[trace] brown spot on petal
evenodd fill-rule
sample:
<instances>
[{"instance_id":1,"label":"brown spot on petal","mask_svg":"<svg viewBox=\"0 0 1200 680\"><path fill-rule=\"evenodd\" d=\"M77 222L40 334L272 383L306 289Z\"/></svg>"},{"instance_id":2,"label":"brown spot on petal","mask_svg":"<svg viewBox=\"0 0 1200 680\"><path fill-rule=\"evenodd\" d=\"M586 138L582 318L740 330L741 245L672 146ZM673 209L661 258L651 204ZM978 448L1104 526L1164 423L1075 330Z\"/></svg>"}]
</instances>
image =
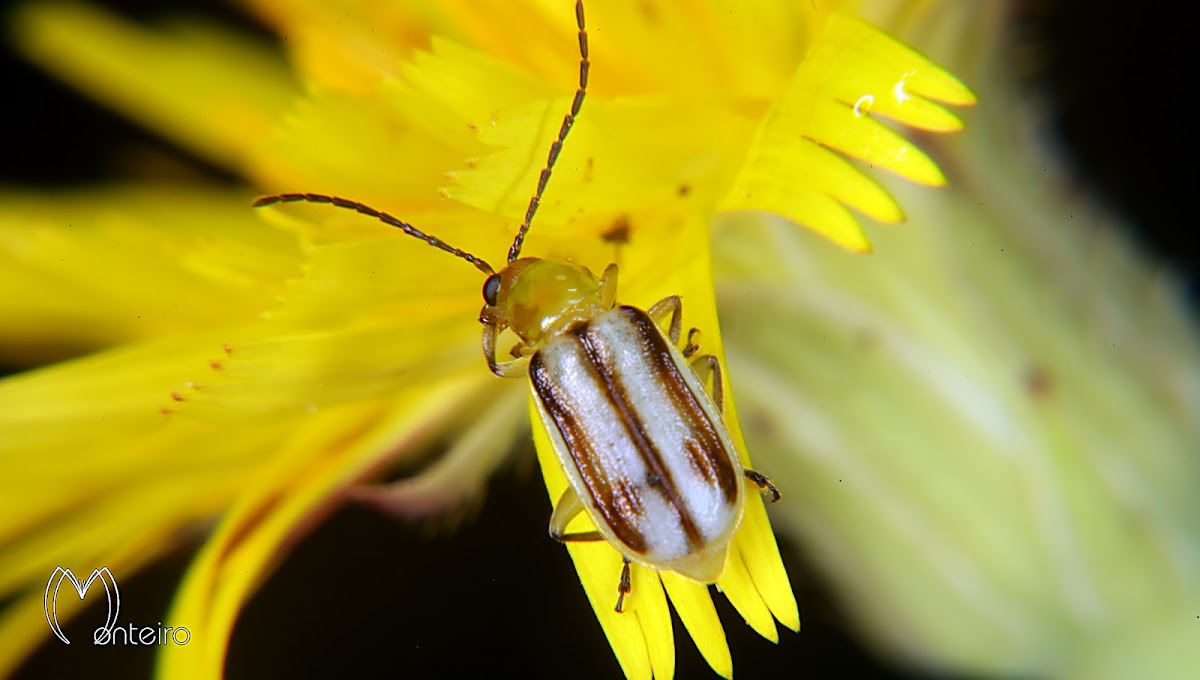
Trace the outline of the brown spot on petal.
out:
<instances>
[{"instance_id":1,"label":"brown spot on petal","mask_svg":"<svg viewBox=\"0 0 1200 680\"><path fill-rule=\"evenodd\" d=\"M610 228L601 234L602 239L607 243L624 244L629 243L632 226L628 213L618 216Z\"/></svg>"}]
</instances>

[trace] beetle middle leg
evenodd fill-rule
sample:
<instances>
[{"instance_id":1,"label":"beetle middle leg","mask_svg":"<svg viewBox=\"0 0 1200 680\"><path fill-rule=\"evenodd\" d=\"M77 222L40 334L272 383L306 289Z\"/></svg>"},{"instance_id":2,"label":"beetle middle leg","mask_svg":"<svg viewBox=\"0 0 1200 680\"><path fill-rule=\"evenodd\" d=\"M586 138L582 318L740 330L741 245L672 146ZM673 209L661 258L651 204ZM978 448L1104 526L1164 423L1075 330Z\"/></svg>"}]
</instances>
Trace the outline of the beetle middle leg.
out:
<instances>
[{"instance_id":1,"label":"beetle middle leg","mask_svg":"<svg viewBox=\"0 0 1200 680\"><path fill-rule=\"evenodd\" d=\"M723 413L723 392L721 368L719 361L714 355L704 355L692 360L692 366L702 383L712 375L712 397L719 413ZM745 477L757 486L760 490L771 494L771 503L777 502L782 497L770 478L756 471L747 469L744 473ZM690 347L695 329L689 335L688 343Z\"/></svg>"},{"instance_id":2,"label":"beetle middle leg","mask_svg":"<svg viewBox=\"0 0 1200 680\"><path fill-rule=\"evenodd\" d=\"M671 295L659 301L646 310L647 314L656 325L661 323L669 312L670 318L668 336L672 345L678 345L682 324L682 305L681 298L677 295Z\"/></svg>"},{"instance_id":3,"label":"beetle middle leg","mask_svg":"<svg viewBox=\"0 0 1200 680\"><path fill-rule=\"evenodd\" d=\"M700 348L696 338L700 333L699 328L691 328L688 333L686 343L681 352L685 358L691 358Z\"/></svg>"}]
</instances>

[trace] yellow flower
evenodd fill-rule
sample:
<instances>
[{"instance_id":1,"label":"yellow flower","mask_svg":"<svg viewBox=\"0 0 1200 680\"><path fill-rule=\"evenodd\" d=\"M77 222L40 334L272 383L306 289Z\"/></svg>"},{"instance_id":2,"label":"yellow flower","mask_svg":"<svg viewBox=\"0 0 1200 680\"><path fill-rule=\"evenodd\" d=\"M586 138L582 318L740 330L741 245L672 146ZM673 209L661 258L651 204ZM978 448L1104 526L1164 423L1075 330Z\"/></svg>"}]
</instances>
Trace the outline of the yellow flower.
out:
<instances>
[{"instance_id":1,"label":"yellow flower","mask_svg":"<svg viewBox=\"0 0 1200 680\"><path fill-rule=\"evenodd\" d=\"M424 516L474 495L517 438L527 394L523 381L496 381L478 356L479 272L378 222L329 207L298 206L254 212L247 206L257 191L316 191L363 200L486 260L498 261L518 224L575 83L574 18L567 3L420 3L346 8L340 3L255 1L250 8L281 33L291 58L285 64L255 41L194 21L145 30L84 4L32 4L15 17L21 48L55 73L262 190L133 184L51 197L8 192L0 203L0 309L6 353L19 360L45 359L47 346L73 349L85 355L7 379L0 386L0 597L12 599L0 618L0 671L11 669L49 630L42 621L44 578L59 565L129 574L188 539L185 528L218 516L167 617L194 631L188 646L163 646L158 668L165 677L219 676L238 611L296 541L336 506L354 498L403 516ZM589 8L592 74L588 100L559 161L524 252L574 260L598 272L613 259L620 261L620 301L645 308L670 293L683 295L685 323L701 329L704 349L723 358L709 263L708 219L719 211L767 210L810 227L848 250L866 251L870 245L850 208L884 222L904 217L895 199L837 151L929 185L944 181L929 158L873 115L933 131L956 131L961 123L933 100L968 105L971 93L936 66L862 22L818 3L601 3ZM585 589L624 672L631 677L672 676L674 649L667 597L712 669L728 678L733 664L708 589L676 575L635 567L628 611L611 611L621 558L607 543L568 546ZM776 641L775 620L798 630L799 616L760 498L751 498L718 586L755 632ZM440 438L455 444L420 477L383 488L364 484ZM551 500L565 485L543 431L533 430ZM747 463L735 409L727 396L728 425ZM627 232L623 245L603 235Z\"/></svg>"}]
</instances>

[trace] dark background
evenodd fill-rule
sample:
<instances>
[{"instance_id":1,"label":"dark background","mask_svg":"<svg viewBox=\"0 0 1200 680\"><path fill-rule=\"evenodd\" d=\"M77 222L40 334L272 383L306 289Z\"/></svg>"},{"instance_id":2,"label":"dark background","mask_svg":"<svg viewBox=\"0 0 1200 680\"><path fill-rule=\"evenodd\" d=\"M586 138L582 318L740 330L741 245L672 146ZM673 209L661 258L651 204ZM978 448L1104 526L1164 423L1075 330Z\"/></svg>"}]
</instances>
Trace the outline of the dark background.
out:
<instances>
[{"instance_id":1,"label":"dark background","mask_svg":"<svg viewBox=\"0 0 1200 680\"><path fill-rule=\"evenodd\" d=\"M495 478L480 510L453 530L408 525L356 508L343 509L300 545L244 610L231 649L228 673L235 678L361 675L471 677L513 673L528 676L620 677L619 669L586 602L565 551L545 536L549 507L527 445L513 468ZM1128 218L1141 245L1185 277L1192 292L1199 259L1191 234L1194 217L1176 206L1193 197L1191 117L1183 89L1196 78L1184 51L1195 39L1184 35L1183 2L1160 3L1156 12L1136 12L1127 2L1026 1L1016 24L1029 86L1050 97L1052 124L1074 163L1080 181ZM236 181L84 99L20 61L5 47L0 53L4 98L0 185L69 186L119 174L119 159L131 149L181 159L218 181ZM805 627L799 637L783 630L779 647L759 639L721 597L716 598L730 640L737 677L824 677L917 678L890 669L850 638L844 619L796 545L783 544ZM25 677L144 677L150 672L153 648L97 648L47 641L21 675ZM135 577L121 580L123 621L160 622L190 554L183 551ZM162 14L164 5L239 22L238 13L202 0L166 3L149 0L106 2L137 18ZM678 677L713 677L677 621ZM87 631L68 628L68 636L86 638Z\"/></svg>"}]
</instances>

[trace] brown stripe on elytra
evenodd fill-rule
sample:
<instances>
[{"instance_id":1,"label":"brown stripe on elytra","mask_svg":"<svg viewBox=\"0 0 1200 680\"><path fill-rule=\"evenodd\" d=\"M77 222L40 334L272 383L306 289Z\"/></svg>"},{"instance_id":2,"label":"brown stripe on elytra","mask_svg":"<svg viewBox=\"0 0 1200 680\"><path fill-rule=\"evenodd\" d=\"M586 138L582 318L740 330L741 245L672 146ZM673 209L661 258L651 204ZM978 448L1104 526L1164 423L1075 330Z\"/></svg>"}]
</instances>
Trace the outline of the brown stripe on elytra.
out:
<instances>
[{"instance_id":1,"label":"brown stripe on elytra","mask_svg":"<svg viewBox=\"0 0 1200 680\"><path fill-rule=\"evenodd\" d=\"M617 539L634 551L641 553L646 551L646 537L638 526L630 522L631 518L640 517L643 507L638 490L629 485L628 480L617 479L615 489L613 481L600 466L600 459L583 427L568 406L562 387L554 381L549 370L544 366L539 351L531 359L529 376L534 389L547 413L554 422L589 494L595 501L595 509L610 528ZM587 356L576 330L586 324L579 324L568 331L573 339L573 349ZM597 376L594 366L589 366L589 375L600 390L604 382Z\"/></svg>"},{"instance_id":2,"label":"brown stripe on elytra","mask_svg":"<svg viewBox=\"0 0 1200 680\"><path fill-rule=\"evenodd\" d=\"M728 456L723 454L725 445L715 425L709 418L675 363L664 339L644 312L633 307L621 307L620 311L632 322L639 334L640 343L649 350L646 354L662 387L662 393L671 401L675 411L684 418L687 431L694 434L683 444L690 467L707 482L717 484L727 500L732 501L737 497L740 475L731 464ZM737 455L730 450L729 455Z\"/></svg>"},{"instance_id":3,"label":"brown stripe on elytra","mask_svg":"<svg viewBox=\"0 0 1200 680\"><path fill-rule=\"evenodd\" d=\"M621 415L620 420L633 441L638 452L647 468L652 487L658 488L676 511L689 546L694 549L702 547L704 540L663 460L662 452L658 450L647 434L645 425L631 407L631 401L624 386L612 370L605 370L613 365L612 357L603 355L601 344L595 342L595 337L590 334L579 336L584 350L611 403ZM660 351L669 351L659 333L651 332L649 340L643 331L642 325L649 325L653 331L652 323L644 312L632 307L619 307L619 311L639 330L643 356L653 356ZM661 379L661 367L657 367L659 385L667 384Z\"/></svg>"}]
</instances>

